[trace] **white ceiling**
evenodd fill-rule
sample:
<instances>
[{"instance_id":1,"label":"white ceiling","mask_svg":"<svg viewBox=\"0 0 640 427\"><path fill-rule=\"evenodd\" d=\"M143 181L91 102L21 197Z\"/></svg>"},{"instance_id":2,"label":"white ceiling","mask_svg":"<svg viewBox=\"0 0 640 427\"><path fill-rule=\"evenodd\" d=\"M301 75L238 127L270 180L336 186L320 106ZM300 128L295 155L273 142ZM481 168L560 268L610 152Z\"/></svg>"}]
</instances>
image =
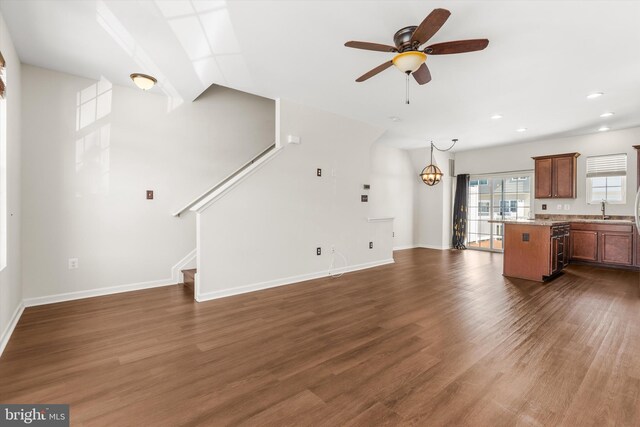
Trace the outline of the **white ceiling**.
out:
<instances>
[{"instance_id":1,"label":"white ceiling","mask_svg":"<svg viewBox=\"0 0 640 427\"><path fill-rule=\"evenodd\" d=\"M102 76L116 84L131 85L128 74L138 71L156 75L161 91L177 100L192 101L213 82L271 98L286 98L387 128L386 142L406 149L427 145L430 139L444 146L452 137L461 139L457 150L559 136L591 133L605 123L613 130L640 125L640 2L630 1L298 1L128 0L0 0L0 7L22 61L26 63L96 79ZM485 51L449 56L431 56L426 60L434 80L422 87L411 81L411 105L404 105L405 76L392 68L363 83L353 82L359 75L391 58L391 54L344 48L347 39L392 44L393 32L406 25L416 25L435 7L447 7L453 14L431 42L487 37L491 42ZM606 95L594 100L586 100L587 93L601 91ZM605 111L615 111L615 116L604 120L598 116ZM505 116L499 120L489 119L496 112ZM514 132L519 127L529 128L525 133ZM389 120L392 115L401 118L400 123Z\"/></svg>"}]
</instances>

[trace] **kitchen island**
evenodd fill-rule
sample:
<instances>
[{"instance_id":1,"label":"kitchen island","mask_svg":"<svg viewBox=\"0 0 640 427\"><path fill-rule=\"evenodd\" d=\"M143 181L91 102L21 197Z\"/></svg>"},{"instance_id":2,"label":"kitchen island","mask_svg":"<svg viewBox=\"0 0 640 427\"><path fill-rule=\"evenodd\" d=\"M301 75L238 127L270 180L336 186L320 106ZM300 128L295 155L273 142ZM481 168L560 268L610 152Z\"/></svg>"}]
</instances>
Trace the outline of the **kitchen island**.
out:
<instances>
[{"instance_id":1,"label":"kitchen island","mask_svg":"<svg viewBox=\"0 0 640 427\"><path fill-rule=\"evenodd\" d=\"M568 221L541 220L519 221L491 221L504 224L504 259L503 276L539 281L549 280L559 274L569 261L569 242L570 230Z\"/></svg>"}]
</instances>

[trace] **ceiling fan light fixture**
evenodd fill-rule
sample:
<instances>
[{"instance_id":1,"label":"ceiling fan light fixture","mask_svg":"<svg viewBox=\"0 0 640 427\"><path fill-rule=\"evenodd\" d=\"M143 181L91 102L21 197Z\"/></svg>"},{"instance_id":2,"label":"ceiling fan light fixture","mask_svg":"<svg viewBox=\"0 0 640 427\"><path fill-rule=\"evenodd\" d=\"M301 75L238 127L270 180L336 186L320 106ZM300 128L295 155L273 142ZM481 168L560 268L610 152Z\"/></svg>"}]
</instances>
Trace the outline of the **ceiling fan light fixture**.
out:
<instances>
[{"instance_id":1,"label":"ceiling fan light fixture","mask_svg":"<svg viewBox=\"0 0 640 427\"><path fill-rule=\"evenodd\" d=\"M140 73L134 73L130 75L130 77L136 86L142 90L146 91L150 89L157 83L157 79L152 76L146 74Z\"/></svg>"},{"instance_id":2,"label":"ceiling fan light fixture","mask_svg":"<svg viewBox=\"0 0 640 427\"><path fill-rule=\"evenodd\" d=\"M416 71L426 60L427 56L425 53L417 51L408 51L397 54L392 60L394 66L395 65L398 69L404 73L412 73Z\"/></svg>"}]
</instances>

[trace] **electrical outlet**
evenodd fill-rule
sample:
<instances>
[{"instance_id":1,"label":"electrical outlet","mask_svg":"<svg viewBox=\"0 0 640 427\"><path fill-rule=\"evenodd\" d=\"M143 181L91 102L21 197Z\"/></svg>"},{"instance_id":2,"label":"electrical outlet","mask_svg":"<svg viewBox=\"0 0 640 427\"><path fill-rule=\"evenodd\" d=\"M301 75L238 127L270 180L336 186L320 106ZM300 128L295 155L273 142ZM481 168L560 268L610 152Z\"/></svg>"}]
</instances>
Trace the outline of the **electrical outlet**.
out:
<instances>
[{"instance_id":1,"label":"electrical outlet","mask_svg":"<svg viewBox=\"0 0 640 427\"><path fill-rule=\"evenodd\" d=\"M363 187L364 190L368 190L370 189L370 185L368 184L364 184Z\"/></svg>"},{"instance_id":2,"label":"electrical outlet","mask_svg":"<svg viewBox=\"0 0 640 427\"><path fill-rule=\"evenodd\" d=\"M361 202L368 202L368 195L361 195Z\"/></svg>"},{"instance_id":3,"label":"electrical outlet","mask_svg":"<svg viewBox=\"0 0 640 427\"><path fill-rule=\"evenodd\" d=\"M79 268L78 267L78 258L69 258L68 261L68 269L70 270Z\"/></svg>"},{"instance_id":4,"label":"electrical outlet","mask_svg":"<svg viewBox=\"0 0 640 427\"><path fill-rule=\"evenodd\" d=\"M322 170L321 168L317 168L317 177L321 177L322 175Z\"/></svg>"},{"instance_id":5,"label":"electrical outlet","mask_svg":"<svg viewBox=\"0 0 640 427\"><path fill-rule=\"evenodd\" d=\"M335 249L333 245L331 247L331 252L332 254L335 253Z\"/></svg>"},{"instance_id":6,"label":"electrical outlet","mask_svg":"<svg viewBox=\"0 0 640 427\"><path fill-rule=\"evenodd\" d=\"M392 237L395 237L395 232L392 232Z\"/></svg>"},{"instance_id":7,"label":"electrical outlet","mask_svg":"<svg viewBox=\"0 0 640 427\"><path fill-rule=\"evenodd\" d=\"M369 242L369 249L373 249L373 242Z\"/></svg>"},{"instance_id":8,"label":"electrical outlet","mask_svg":"<svg viewBox=\"0 0 640 427\"><path fill-rule=\"evenodd\" d=\"M149 200L153 200L154 198L154 191L152 190L146 190L146 199Z\"/></svg>"},{"instance_id":9,"label":"electrical outlet","mask_svg":"<svg viewBox=\"0 0 640 427\"><path fill-rule=\"evenodd\" d=\"M547 204L542 204L542 210L547 210Z\"/></svg>"},{"instance_id":10,"label":"electrical outlet","mask_svg":"<svg viewBox=\"0 0 640 427\"><path fill-rule=\"evenodd\" d=\"M564 206L564 210L570 210L570 204L565 204Z\"/></svg>"},{"instance_id":11,"label":"electrical outlet","mask_svg":"<svg viewBox=\"0 0 640 427\"><path fill-rule=\"evenodd\" d=\"M316 252L317 256L320 256L321 254L321 247L317 247Z\"/></svg>"},{"instance_id":12,"label":"electrical outlet","mask_svg":"<svg viewBox=\"0 0 640 427\"><path fill-rule=\"evenodd\" d=\"M557 210L562 210L562 204L557 204Z\"/></svg>"}]
</instances>

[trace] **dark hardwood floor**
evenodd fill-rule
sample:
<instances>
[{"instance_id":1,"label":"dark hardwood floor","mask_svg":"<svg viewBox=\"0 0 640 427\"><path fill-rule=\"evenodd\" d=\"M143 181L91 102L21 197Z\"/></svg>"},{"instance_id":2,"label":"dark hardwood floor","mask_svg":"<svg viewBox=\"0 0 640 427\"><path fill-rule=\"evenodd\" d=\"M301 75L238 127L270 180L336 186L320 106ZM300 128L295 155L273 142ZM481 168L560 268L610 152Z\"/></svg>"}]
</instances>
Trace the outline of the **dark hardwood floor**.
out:
<instances>
[{"instance_id":1,"label":"dark hardwood floor","mask_svg":"<svg viewBox=\"0 0 640 427\"><path fill-rule=\"evenodd\" d=\"M181 285L31 308L27 308L0 361L0 403L70 403L72 425L126 426L231 425L325 425L329 426L360 425L579 426L640 425L640 275L636 272L571 265L562 276L547 284L502 278L502 255L483 252L417 249L395 252L396 264L344 275L337 279L323 279L197 304Z\"/></svg>"}]
</instances>

